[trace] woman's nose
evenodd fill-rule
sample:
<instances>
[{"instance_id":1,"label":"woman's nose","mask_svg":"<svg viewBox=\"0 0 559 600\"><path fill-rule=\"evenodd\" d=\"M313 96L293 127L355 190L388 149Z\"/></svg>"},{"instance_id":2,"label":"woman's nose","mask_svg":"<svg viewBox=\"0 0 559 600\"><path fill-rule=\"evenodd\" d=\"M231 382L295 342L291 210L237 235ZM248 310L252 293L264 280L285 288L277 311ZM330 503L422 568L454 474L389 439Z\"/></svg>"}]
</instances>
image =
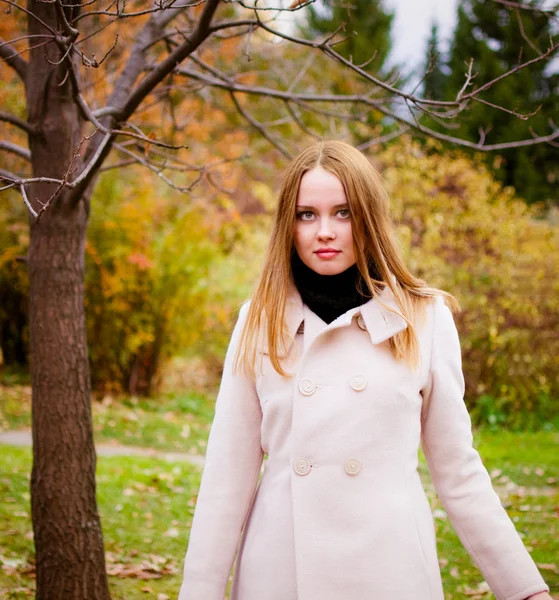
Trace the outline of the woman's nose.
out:
<instances>
[{"instance_id":1,"label":"woman's nose","mask_svg":"<svg viewBox=\"0 0 559 600\"><path fill-rule=\"evenodd\" d=\"M319 229L317 234L317 238L321 240L331 239L335 239L336 235L334 229L332 228L331 223L326 219L321 220Z\"/></svg>"}]
</instances>

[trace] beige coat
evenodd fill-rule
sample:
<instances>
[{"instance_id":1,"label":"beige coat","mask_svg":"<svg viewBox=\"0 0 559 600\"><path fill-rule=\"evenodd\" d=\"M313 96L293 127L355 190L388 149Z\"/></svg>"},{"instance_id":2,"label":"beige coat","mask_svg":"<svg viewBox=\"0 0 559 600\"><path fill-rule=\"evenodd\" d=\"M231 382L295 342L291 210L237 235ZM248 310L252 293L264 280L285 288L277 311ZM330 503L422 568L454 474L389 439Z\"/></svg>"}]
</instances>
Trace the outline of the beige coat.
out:
<instances>
[{"instance_id":1,"label":"beige coat","mask_svg":"<svg viewBox=\"0 0 559 600\"><path fill-rule=\"evenodd\" d=\"M248 307L243 305L227 354L184 569L184 580L178 600L223 600L230 571L237 554L232 600L443 600L431 510L418 475L418 448L421 443L436 490L461 540L486 579L498 600L519 600L548 589L501 504L472 441L470 419L463 400L464 387L459 341L452 315L440 297L429 305L424 325L418 329L421 351L421 367L415 372L393 358L386 340L406 327L404 319L383 309L375 299L351 310L328 325L303 305L299 294L292 289L286 318L292 342L283 360L294 377L282 378L270 366L265 339L261 344L263 371L254 382L232 371L232 362ZM381 296L385 304L397 308L389 288ZM263 455L269 456L256 493Z\"/></svg>"}]
</instances>

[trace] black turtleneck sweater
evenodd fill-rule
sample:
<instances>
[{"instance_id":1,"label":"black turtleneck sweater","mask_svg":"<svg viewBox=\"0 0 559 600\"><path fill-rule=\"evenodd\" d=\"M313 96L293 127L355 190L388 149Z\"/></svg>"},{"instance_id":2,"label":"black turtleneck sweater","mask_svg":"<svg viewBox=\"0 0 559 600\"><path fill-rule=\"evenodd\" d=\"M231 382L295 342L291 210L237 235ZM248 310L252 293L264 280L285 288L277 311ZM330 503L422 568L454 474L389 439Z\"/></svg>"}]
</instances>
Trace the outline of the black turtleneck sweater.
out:
<instances>
[{"instance_id":1,"label":"black turtleneck sweater","mask_svg":"<svg viewBox=\"0 0 559 600\"><path fill-rule=\"evenodd\" d=\"M295 251L292 255L291 264L294 283L302 297L303 302L324 321L328 324L352 308L362 305L370 299L370 295L364 295L360 293L358 283L362 282L361 289L366 290L366 286L356 264L353 265L346 270L336 275L321 275L314 271L303 263ZM381 280L374 266L368 271L373 279Z\"/></svg>"}]
</instances>

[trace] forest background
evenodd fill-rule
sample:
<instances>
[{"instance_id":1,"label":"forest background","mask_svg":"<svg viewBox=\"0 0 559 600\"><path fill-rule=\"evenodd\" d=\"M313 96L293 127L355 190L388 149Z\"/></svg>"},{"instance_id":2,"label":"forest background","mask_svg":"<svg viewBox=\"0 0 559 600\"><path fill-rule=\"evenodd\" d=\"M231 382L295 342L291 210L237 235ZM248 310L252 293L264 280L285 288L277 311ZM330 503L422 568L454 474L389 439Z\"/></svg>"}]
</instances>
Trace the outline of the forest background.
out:
<instances>
[{"instance_id":1,"label":"forest background","mask_svg":"<svg viewBox=\"0 0 559 600\"><path fill-rule=\"evenodd\" d=\"M280 174L289 154L316 138L341 138L363 149L384 176L401 246L412 273L456 295L464 310L455 316L461 338L467 402L475 425L491 430L559 432L559 150L556 142L514 146L514 140L534 138L559 122L557 47L547 58L496 83L457 120L450 123L451 135L471 144L448 144L449 122L425 111L421 122L439 137L401 126L374 107L353 118L361 108L349 105L347 119L334 118L325 108L319 117L290 106L289 119L282 112L283 102L258 96L239 99L202 79L182 88L172 76L135 116L141 135L102 168L92 194L85 250L85 310L96 439L202 454L228 337L240 304L249 296L266 250ZM367 72L403 87L415 77L425 98L449 102L457 94L471 63L479 81L488 81L512 70L521 60L542 55L557 40L556 12L522 14L497 3L469 0L458 7L457 23L448 53L441 53L436 24L425 47L424 73L409 73L404 66L388 66L393 15L378 1L353 0L350 6L328 2L303 7L305 14L283 27L309 41L338 30L342 39L335 50ZM6 430L30 427L29 342L28 209L14 185L4 191L0 205L0 427ZM354 95L362 93L361 84L348 77L343 66L305 57L305 47L253 40L260 52L251 53L243 38L233 36L205 46L192 61L251 83L262 73L281 86L295 88L304 75L305 90ZM26 173L28 157L24 150L27 131L0 117L2 170ZM27 104L13 70L1 62L0 105L25 121ZM116 69L124 62L136 30L123 19L114 47L114 32L101 34L105 49L112 48L105 60ZM7 3L9 17L0 23L1 38L14 40L25 16ZM90 102L102 104L108 91L93 68L89 72ZM19 578L34 561L28 538L25 559L12 568ZM485 140L503 147L493 152L478 151ZM155 139L165 139L165 147L149 145Z\"/></svg>"}]
</instances>

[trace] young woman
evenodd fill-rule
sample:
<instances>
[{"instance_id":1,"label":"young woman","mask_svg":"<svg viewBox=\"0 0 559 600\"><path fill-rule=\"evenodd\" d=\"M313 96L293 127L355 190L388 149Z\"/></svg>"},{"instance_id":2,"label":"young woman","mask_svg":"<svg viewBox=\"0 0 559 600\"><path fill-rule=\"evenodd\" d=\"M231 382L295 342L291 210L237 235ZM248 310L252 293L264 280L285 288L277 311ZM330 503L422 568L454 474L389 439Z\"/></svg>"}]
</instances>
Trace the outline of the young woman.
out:
<instances>
[{"instance_id":1,"label":"young woman","mask_svg":"<svg viewBox=\"0 0 559 600\"><path fill-rule=\"evenodd\" d=\"M550 599L548 588L509 519L472 444L471 424L463 399L464 388L459 340L451 312L458 304L448 293L429 287L406 269L394 241L387 197L377 172L362 154L347 144L329 140L304 149L286 170L264 269L251 301L243 305L227 354L187 554L179 600L223 600L232 565L237 555L231 598L244 600L443 600L432 514L417 471L420 442L437 491L453 525L498 600ZM268 455L260 482L263 456Z\"/></svg>"}]
</instances>

